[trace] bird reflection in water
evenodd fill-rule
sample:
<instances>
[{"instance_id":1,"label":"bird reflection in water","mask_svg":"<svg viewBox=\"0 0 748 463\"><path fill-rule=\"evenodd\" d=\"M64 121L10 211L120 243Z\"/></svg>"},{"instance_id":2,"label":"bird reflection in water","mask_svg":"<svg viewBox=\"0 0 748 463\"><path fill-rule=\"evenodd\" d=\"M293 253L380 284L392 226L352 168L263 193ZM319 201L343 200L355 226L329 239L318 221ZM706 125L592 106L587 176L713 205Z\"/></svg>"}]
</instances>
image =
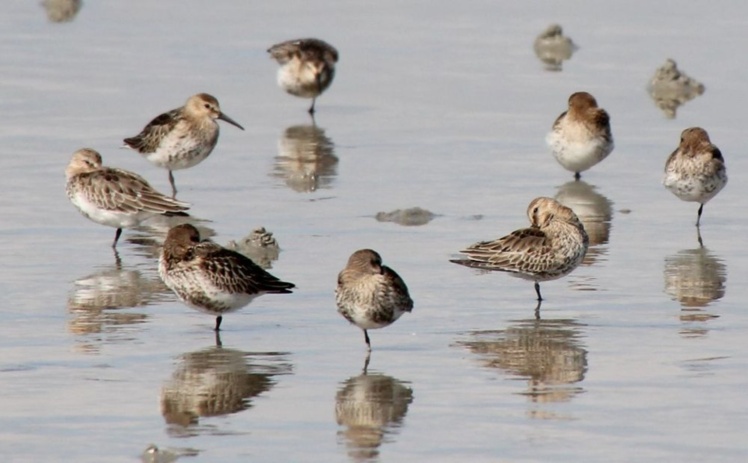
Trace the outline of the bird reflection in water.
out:
<instances>
[{"instance_id":1,"label":"bird reflection in water","mask_svg":"<svg viewBox=\"0 0 748 463\"><path fill-rule=\"evenodd\" d=\"M252 407L252 399L269 390L276 384L275 376L292 373L292 366L287 359L288 353L270 352L246 352L222 347L219 334L216 334L216 346L182 355L172 377L163 385L161 393L161 412L168 426L168 434L175 436L187 436L212 433L218 434L222 431L199 424L199 419L237 413Z\"/></svg>"},{"instance_id":2,"label":"bird reflection in water","mask_svg":"<svg viewBox=\"0 0 748 463\"><path fill-rule=\"evenodd\" d=\"M719 316L708 311L707 307L724 296L727 276L725 263L706 248L701 246L697 248L682 250L665 258L664 267L665 292L681 305L680 319L683 323L680 333L685 337L699 337L707 334L706 322Z\"/></svg>"},{"instance_id":3,"label":"bird reflection in water","mask_svg":"<svg viewBox=\"0 0 748 463\"><path fill-rule=\"evenodd\" d=\"M540 405L547 403L566 402L585 390L578 384L583 380L587 370L587 352L580 341L582 325L573 320L543 320L532 319L518 321L505 330L477 331L470 333L470 339L456 343L468 349L479 357L480 363L486 368L503 370L507 374L528 380L527 390L523 392L533 404ZM541 408L534 408L529 411L530 417L548 419L563 418Z\"/></svg>"},{"instance_id":4,"label":"bird reflection in water","mask_svg":"<svg viewBox=\"0 0 748 463\"><path fill-rule=\"evenodd\" d=\"M343 382L336 395L335 412L337 424L346 428L338 431L338 442L346 447L350 460L357 462L377 461L381 444L392 440L402 426L404 418L413 399L413 391L406 383L389 376L378 373L368 373L366 368L369 359L368 355L364 372Z\"/></svg>"},{"instance_id":5,"label":"bird reflection in water","mask_svg":"<svg viewBox=\"0 0 748 463\"><path fill-rule=\"evenodd\" d=\"M298 125L289 127L285 130L278 143L278 154L272 176L284 180L286 185L297 192L313 192L321 188L326 189L331 188L332 181L337 174L337 167L338 159L334 154L334 145L331 139L327 137L323 129L319 128L315 125Z\"/></svg>"},{"instance_id":6,"label":"bird reflection in water","mask_svg":"<svg viewBox=\"0 0 748 463\"><path fill-rule=\"evenodd\" d=\"M572 209L581 221L589 237L589 247L581 266L592 266L599 261L604 262L607 258L608 247L606 246L609 240L612 225L613 203L606 197L597 191L596 187L581 180L572 180L559 187L555 199L560 203ZM596 290L593 276L579 272L570 277L570 286L578 290Z\"/></svg>"},{"instance_id":7,"label":"bird reflection in water","mask_svg":"<svg viewBox=\"0 0 748 463\"><path fill-rule=\"evenodd\" d=\"M187 223L191 224L197 228L200 234L201 239L209 239L216 235L215 230L208 226L209 220L201 219L185 214L178 214L176 215L159 215L149 218L140 225L134 228L132 233L126 239L127 242L135 245L137 254L143 257L158 260L165 240L169 230L175 226Z\"/></svg>"},{"instance_id":8,"label":"bird reflection in water","mask_svg":"<svg viewBox=\"0 0 748 463\"><path fill-rule=\"evenodd\" d=\"M159 278L155 268L142 268L122 265L119 255L115 253L116 260L114 264L100 267L90 274L75 280L73 289L68 297L67 305L68 311L72 317L68 323L68 330L78 336L76 348L83 352L98 353L101 344L111 344L131 340L133 328L147 320L148 314L122 310L123 309L143 307L166 300L171 296L170 291Z\"/></svg>"},{"instance_id":9,"label":"bird reflection in water","mask_svg":"<svg viewBox=\"0 0 748 463\"><path fill-rule=\"evenodd\" d=\"M41 4L46 11L48 20L56 23L72 21L78 13L82 5L82 0L43 0Z\"/></svg>"},{"instance_id":10,"label":"bird reflection in water","mask_svg":"<svg viewBox=\"0 0 748 463\"><path fill-rule=\"evenodd\" d=\"M545 65L545 69L551 71L562 71L563 61L569 60L578 48L571 39L563 35L563 30L561 26L557 24L550 24L535 40L533 46L534 51L536 55Z\"/></svg>"}]
</instances>

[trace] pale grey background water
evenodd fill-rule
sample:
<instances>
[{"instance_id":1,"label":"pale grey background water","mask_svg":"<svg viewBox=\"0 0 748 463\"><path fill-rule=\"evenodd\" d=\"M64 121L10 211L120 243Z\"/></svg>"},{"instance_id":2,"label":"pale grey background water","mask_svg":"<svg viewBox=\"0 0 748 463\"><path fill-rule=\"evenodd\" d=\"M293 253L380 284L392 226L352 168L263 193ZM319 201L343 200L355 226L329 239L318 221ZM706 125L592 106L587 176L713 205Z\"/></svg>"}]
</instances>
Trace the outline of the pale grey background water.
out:
<instances>
[{"instance_id":1,"label":"pale grey background water","mask_svg":"<svg viewBox=\"0 0 748 463\"><path fill-rule=\"evenodd\" d=\"M87 1L71 22L53 24L37 1L6 0L0 19L0 209L3 215L0 232L0 451L3 461L135 462L148 444L194 451L188 461L739 461L747 459L748 314L745 309L748 256L745 244L745 150L748 11L743 1L719 2L578 1L560 2L403 2ZM223 349L215 348L211 318L185 308L158 282L152 229L124 232L118 268L109 245L114 231L83 219L65 199L63 170L72 152L86 145L101 151L106 163L139 172L161 190L169 191L166 173L118 146L153 117L201 90L217 96L224 111L247 128L245 133L224 124L218 147L206 163L176 174L180 194L223 244L262 224L272 230L284 250L271 271L299 286L293 296L267 296L224 320ZM460 247L525 226L524 207L536 195L555 196L572 176L557 165L543 144L544 136L572 91L589 90L611 114L616 147L610 158L583 176L587 184L563 187L563 194L590 208L598 240L585 265L564 280L543 284L542 320L535 322L532 284L502 275L481 275L446 262ZM341 55L336 82L318 102L317 125L335 146L326 163L293 163L278 148L288 127L310 124L305 101L288 96L275 86L276 67L264 50L278 40L315 35L337 46ZM362 335L335 313L333 294L336 276L352 250L372 246L407 280L417 308L388 329L371 332L374 347L369 376L360 376L365 354ZM697 206L680 202L660 185L661 170L683 127L704 126L725 155L731 183L705 210L702 228L705 250L698 249L694 223ZM681 107L675 120L667 120L644 91L649 78L668 56L707 87L705 94ZM559 72L547 72L532 51L532 40L551 22L559 22L581 48ZM412 228L374 220L376 212L421 206L441 215L426 225Z\"/></svg>"}]
</instances>

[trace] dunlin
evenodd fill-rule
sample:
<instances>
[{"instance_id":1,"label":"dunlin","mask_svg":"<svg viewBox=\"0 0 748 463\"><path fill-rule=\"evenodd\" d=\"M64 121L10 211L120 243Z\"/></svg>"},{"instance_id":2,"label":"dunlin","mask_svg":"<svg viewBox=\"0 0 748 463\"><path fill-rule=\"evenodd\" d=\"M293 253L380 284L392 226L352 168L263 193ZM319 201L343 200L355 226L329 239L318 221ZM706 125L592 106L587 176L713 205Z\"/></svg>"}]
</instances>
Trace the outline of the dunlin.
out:
<instances>
[{"instance_id":1,"label":"dunlin","mask_svg":"<svg viewBox=\"0 0 748 463\"><path fill-rule=\"evenodd\" d=\"M315 111L315 99L328 88L332 82L335 74L335 66L338 60L338 52L333 46L319 39L310 38L287 41L274 45L266 51L280 64L277 77L278 85L289 94L305 98L312 98L312 103L308 111L312 115Z\"/></svg>"},{"instance_id":2,"label":"dunlin","mask_svg":"<svg viewBox=\"0 0 748 463\"><path fill-rule=\"evenodd\" d=\"M586 92L576 92L569 97L568 104L568 110L562 113L556 120L546 138L546 142L550 147L557 161L566 169L575 173L575 178L580 179L580 173L599 163L611 153L614 147L609 115L604 109L599 108L595 99L592 95Z\"/></svg>"},{"instance_id":3,"label":"dunlin","mask_svg":"<svg viewBox=\"0 0 748 463\"><path fill-rule=\"evenodd\" d=\"M209 240L201 241L198 230L190 224L182 224L171 229L168 234L159 261L159 274L167 286L188 306L216 317L215 331L219 331L222 320L222 314L234 311L247 305L255 298L267 293L282 294L291 293L295 285L291 283L282 281L264 270L247 257L237 252L224 248Z\"/></svg>"},{"instance_id":4,"label":"dunlin","mask_svg":"<svg viewBox=\"0 0 748 463\"><path fill-rule=\"evenodd\" d=\"M450 261L454 263L480 269L507 272L514 276L533 281L538 301L542 301L539 282L554 280L565 276L575 269L582 261L588 248L589 238L581 222L573 211L550 198L540 197L533 200L528 206L527 213L532 227L517 230L506 236L495 240L476 243L461 252L467 257Z\"/></svg>"},{"instance_id":5,"label":"dunlin","mask_svg":"<svg viewBox=\"0 0 748 463\"><path fill-rule=\"evenodd\" d=\"M699 226L704 205L721 191L727 183L727 177L724 159L719 149L712 144L706 131L698 127L687 128L682 132L679 146L667 159L663 181L664 186L683 201L700 202L696 225Z\"/></svg>"},{"instance_id":6,"label":"dunlin","mask_svg":"<svg viewBox=\"0 0 748 463\"><path fill-rule=\"evenodd\" d=\"M226 121L244 131L243 127L222 112L216 98L203 92L189 98L184 106L164 113L154 119L136 136L124 139L125 145L137 151L150 162L169 171L169 180L175 196L177 192L172 171L193 167L207 158L215 147L219 136L219 127L215 119Z\"/></svg>"},{"instance_id":7,"label":"dunlin","mask_svg":"<svg viewBox=\"0 0 748 463\"><path fill-rule=\"evenodd\" d=\"M117 228L112 246L115 248L123 228L130 228L155 215L159 214L180 212L189 209L188 204L175 200L160 193L152 188L145 179L134 173L124 170L102 166L102 156L94 150L85 148L75 152L66 169L67 182L66 187L67 196L84 216L97 223Z\"/></svg>"},{"instance_id":8,"label":"dunlin","mask_svg":"<svg viewBox=\"0 0 748 463\"><path fill-rule=\"evenodd\" d=\"M338 308L338 312L350 322L363 330L368 350L372 350L367 330L382 328L394 323L403 313L412 311L413 301L410 296L406 285L397 273L389 267L382 265L382 259L378 253L369 249L363 249L355 252L351 255L345 268L339 273L336 291L336 301Z\"/></svg>"}]
</instances>

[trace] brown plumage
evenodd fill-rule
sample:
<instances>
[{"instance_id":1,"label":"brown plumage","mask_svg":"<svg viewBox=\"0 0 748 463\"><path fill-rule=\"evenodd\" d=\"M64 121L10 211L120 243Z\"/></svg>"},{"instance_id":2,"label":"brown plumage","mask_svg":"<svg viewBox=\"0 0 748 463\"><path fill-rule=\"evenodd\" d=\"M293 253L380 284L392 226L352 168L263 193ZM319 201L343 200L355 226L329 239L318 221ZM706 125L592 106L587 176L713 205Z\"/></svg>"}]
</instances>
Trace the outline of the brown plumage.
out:
<instances>
[{"instance_id":1,"label":"brown plumage","mask_svg":"<svg viewBox=\"0 0 748 463\"><path fill-rule=\"evenodd\" d=\"M223 313L234 311L250 303L254 298L267 293L282 294L290 293L295 284L282 281L269 273L240 253L225 248L211 241L201 241L198 230L190 224L184 224L173 228L168 233L159 262L159 274L167 286L187 305L203 312L217 316L215 330L219 330Z\"/></svg>"},{"instance_id":2,"label":"brown plumage","mask_svg":"<svg viewBox=\"0 0 748 463\"><path fill-rule=\"evenodd\" d=\"M540 197L534 199L528 206L527 213L532 227L517 230L504 237L491 241L479 242L461 251L467 258L451 260L451 262L470 267L488 270L507 272L522 278L534 281L538 300L542 300L539 288L539 282L561 278L576 268L582 261L589 245L589 239L582 224L572 210L550 198Z\"/></svg>"},{"instance_id":3,"label":"brown plumage","mask_svg":"<svg viewBox=\"0 0 748 463\"><path fill-rule=\"evenodd\" d=\"M700 203L696 225L699 226L704 205L721 191L727 183L726 167L721 151L711 142L707 132L698 126L686 129L682 132L679 146L669 157L666 163L663 183L665 187L682 200Z\"/></svg>"},{"instance_id":4,"label":"brown plumage","mask_svg":"<svg viewBox=\"0 0 748 463\"><path fill-rule=\"evenodd\" d=\"M314 115L316 98L329 87L335 77L335 66L338 60L338 52L333 46L319 39L308 38L304 39L291 40L273 45L267 51L281 66L278 72L277 79L278 85L288 93L297 96L313 100L308 112Z\"/></svg>"},{"instance_id":5,"label":"brown plumage","mask_svg":"<svg viewBox=\"0 0 748 463\"><path fill-rule=\"evenodd\" d=\"M382 264L382 259L378 253L370 249L363 249L355 252L351 255L345 268L339 273L336 291L336 301L338 308L338 312L350 322L363 330L365 335L365 341L369 350L372 350L367 330L372 329L382 328L395 322L403 313L412 311L413 301L410 297L406 284L394 270Z\"/></svg>"},{"instance_id":6,"label":"brown plumage","mask_svg":"<svg viewBox=\"0 0 748 463\"><path fill-rule=\"evenodd\" d=\"M184 106L159 115L146 125L138 135L124 139L125 145L137 151L150 162L169 171L169 179L175 196L176 190L172 171L191 167L205 160L216 146L219 134L219 127L215 120L223 120L243 130L242 126L223 113L216 98L208 94L200 93L190 97Z\"/></svg>"},{"instance_id":7,"label":"brown plumage","mask_svg":"<svg viewBox=\"0 0 748 463\"><path fill-rule=\"evenodd\" d=\"M555 120L552 129L546 137L546 141L557 161L566 169L575 173L575 178L580 179L580 172L585 171L603 160L613 151L614 145L610 124L610 117L604 109L598 107L596 99L590 94L586 92L576 92L568 98L568 110L564 112Z\"/></svg>"},{"instance_id":8,"label":"brown plumage","mask_svg":"<svg viewBox=\"0 0 748 463\"><path fill-rule=\"evenodd\" d=\"M168 197L155 190L141 176L126 170L102 166L102 156L93 149L83 148L74 153L66 169L66 192L69 199L84 216L97 223L113 227L117 229L112 247L115 247L123 229L139 225L144 220L157 214L182 212L189 208L188 204Z\"/></svg>"}]
</instances>

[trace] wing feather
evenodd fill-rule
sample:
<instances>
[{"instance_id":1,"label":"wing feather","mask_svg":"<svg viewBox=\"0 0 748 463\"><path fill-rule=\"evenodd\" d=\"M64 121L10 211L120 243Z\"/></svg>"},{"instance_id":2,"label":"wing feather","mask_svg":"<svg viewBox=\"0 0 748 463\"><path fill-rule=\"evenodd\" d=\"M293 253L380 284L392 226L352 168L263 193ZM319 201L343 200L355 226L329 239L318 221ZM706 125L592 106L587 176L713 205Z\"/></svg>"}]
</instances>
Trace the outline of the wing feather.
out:
<instances>
[{"instance_id":1,"label":"wing feather","mask_svg":"<svg viewBox=\"0 0 748 463\"><path fill-rule=\"evenodd\" d=\"M200 261L200 265L204 270L204 275L209 277L214 285L220 289L232 293L259 294L257 293L291 293L290 289L295 287L294 284L282 281L269 273L256 264L252 260L237 252L226 249L217 244L210 241L204 241L193 247L193 256Z\"/></svg>"},{"instance_id":2,"label":"wing feather","mask_svg":"<svg viewBox=\"0 0 748 463\"><path fill-rule=\"evenodd\" d=\"M477 243L460 252L466 255L467 259L457 259L452 262L471 267L489 270L495 270L522 273L538 273L551 268L553 251L549 237L538 228L524 228L496 240Z\"/></svg>"},{"instance_id":3,"label":"wing feather","mask_svg":"<svg viewBox=\"0 0 748 463\"><path fill-rule=\"evenodd\" d=\"M124 139L125 144L141 153L151 153L156 151L165 135L173 130L173 129L183 118L181 108L178 108L162 114L153 119L150 123L146 125L140 133L136 136Z\"/></svg>"}]
</instances>

